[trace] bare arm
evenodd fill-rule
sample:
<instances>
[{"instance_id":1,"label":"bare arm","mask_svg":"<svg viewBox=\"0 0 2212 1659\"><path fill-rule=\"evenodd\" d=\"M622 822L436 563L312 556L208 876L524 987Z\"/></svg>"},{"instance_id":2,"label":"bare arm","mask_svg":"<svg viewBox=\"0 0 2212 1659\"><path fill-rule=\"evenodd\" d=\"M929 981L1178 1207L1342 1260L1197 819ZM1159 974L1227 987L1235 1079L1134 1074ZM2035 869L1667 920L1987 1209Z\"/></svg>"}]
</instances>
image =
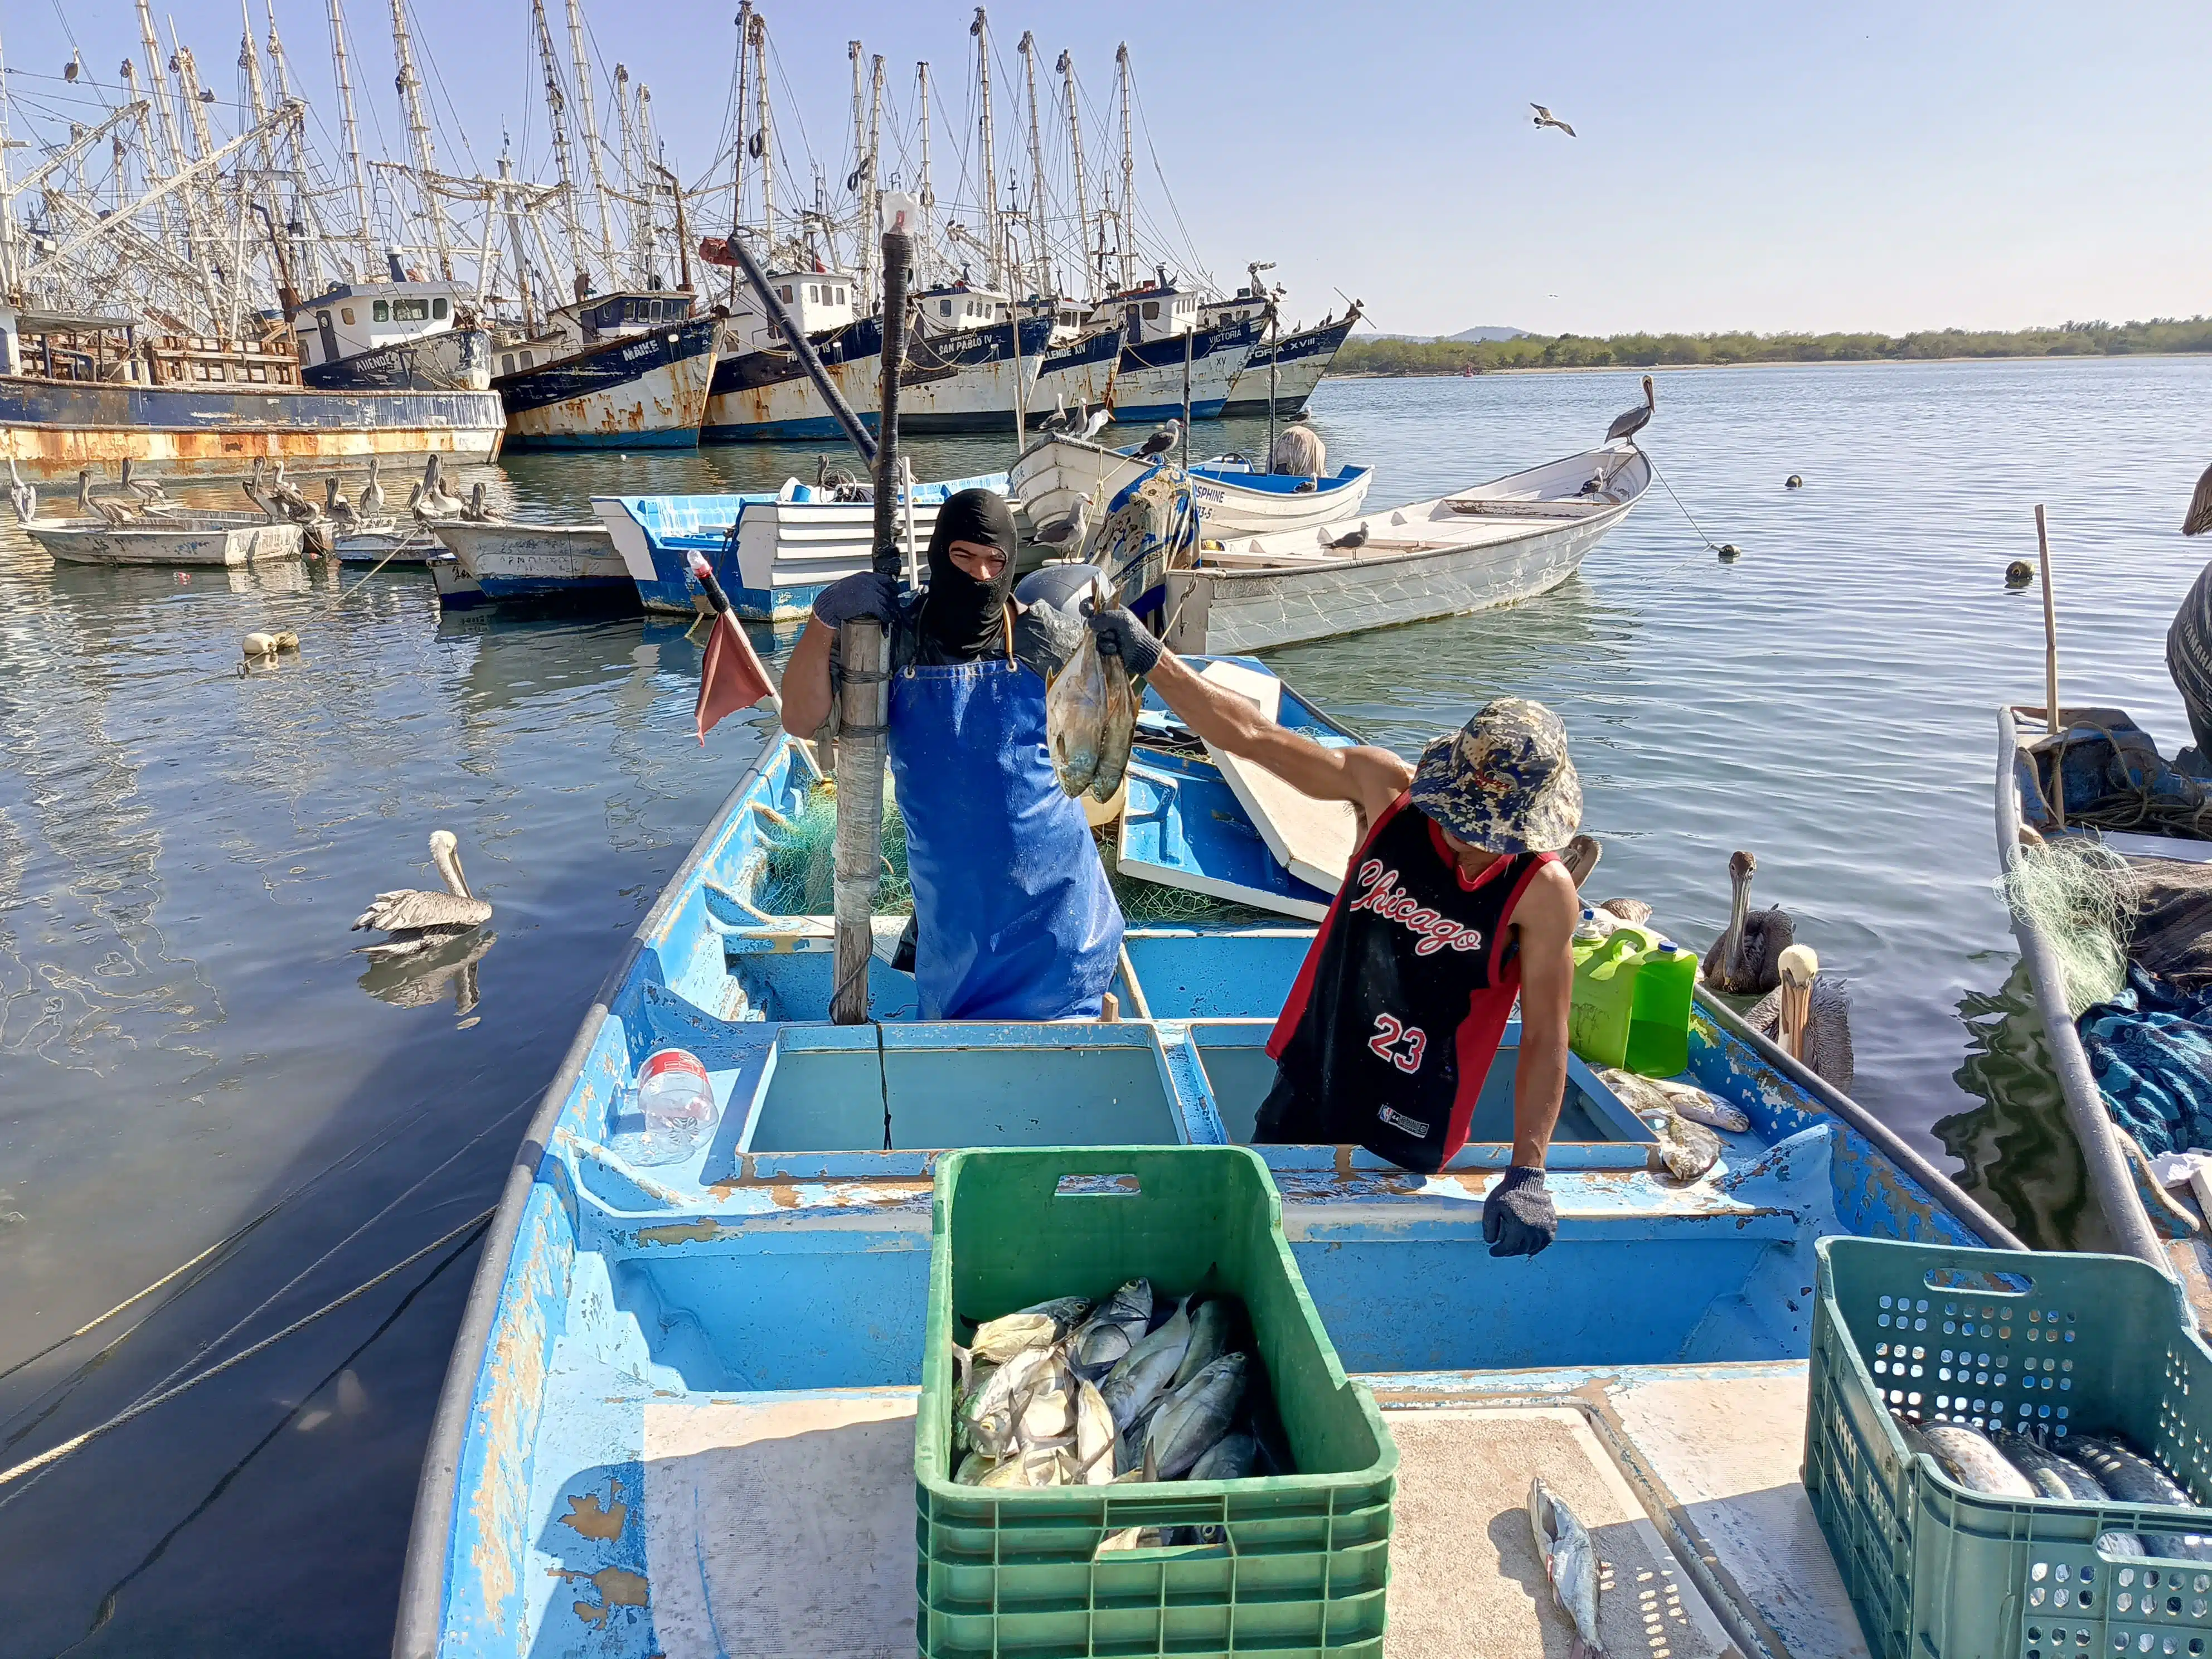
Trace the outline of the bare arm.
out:
<instances>
[{"instance_id":1,"label":"bare arm","mask_svg":"<svg viewBox=\"0 0 2212 1659\"><path fill-rule=\"evenodd\" d=\"M829 659L836 630L811 616L786 665L781 685L783 729L794 737L810 738L815 736L829 716L832 696Z\"/></svg>"},{"instance_id":2,"label":"bare arm","mask_svg":"<svg viewBox=\"0 0 2212 1659\"><path fill-rule=\"evenodd\" d=\"M1349 801L1360 810L1364 822L1372 824L1412 782L1413 767L1390 750L1373 747L1332 748L1265 719L1250 702L1197 674L1170 652L1163 651L1149 675L1149 684L1179 719L1202 739L1226 751L1258 763L1304 794L1317 799Z\"/></svg>"},{"instance_id":3,"label":"bare arm","mask_svg":"<svg viewBox=\"0 0 2212 1659\"><path fill-rule=\"evenodd\" d=\"M1541 1169L1562 1105L1567 1072L1569 1013L1573 975L1570 943L1580 902L1571 877L1555 862L1540 867L1516 904L1510 923L1516 930L1522 975L1521 1000L1522 1034L1515 1083L1513 1164Z\"/></svg>"}]
</instances>

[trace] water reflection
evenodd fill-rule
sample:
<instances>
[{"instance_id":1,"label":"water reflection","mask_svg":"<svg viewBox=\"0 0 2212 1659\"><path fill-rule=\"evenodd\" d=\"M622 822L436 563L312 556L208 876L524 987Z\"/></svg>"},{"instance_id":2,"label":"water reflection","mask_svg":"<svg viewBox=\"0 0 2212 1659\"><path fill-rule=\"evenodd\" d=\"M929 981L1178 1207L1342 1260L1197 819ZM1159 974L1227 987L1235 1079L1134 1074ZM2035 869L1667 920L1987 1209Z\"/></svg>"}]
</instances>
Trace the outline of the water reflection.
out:
<instances>
[{"instance_id":1,"label":"water reflection","mask_svg":"<svg viewBox=\"0 0 2212 1659\"><path fill-rule=\"evenodd\" d=\"M395 1007L425 1008L451 994L457 1018L472 1015L481 999L477 967L496 942L496 934L469 934L447 942L428 951L394 959L374 960L356 982L363 991Z\"/></svg>"}]
</instances>

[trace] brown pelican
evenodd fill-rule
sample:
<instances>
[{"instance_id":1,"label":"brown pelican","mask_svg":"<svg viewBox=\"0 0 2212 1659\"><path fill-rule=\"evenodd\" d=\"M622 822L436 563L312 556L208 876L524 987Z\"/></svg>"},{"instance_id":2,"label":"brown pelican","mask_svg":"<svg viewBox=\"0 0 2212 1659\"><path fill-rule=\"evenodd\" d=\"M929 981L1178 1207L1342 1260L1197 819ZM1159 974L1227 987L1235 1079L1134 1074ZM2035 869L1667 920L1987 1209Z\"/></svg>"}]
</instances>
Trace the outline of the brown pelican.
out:
<instances>
[{"instance_id":1,"label":"brown pelican","mask_svg":"<svg viewBox=\"0 0 2212 1659\"><path fill-rule=\"evenodd\" d=\"M137 495L148 510L156 510L169 506L163 486L159 479L133 479L133 460L126 456L121 462L121 482L123 489Z\"/></svg>"},{"instance_id":2,"label":"brown pelican","mask_svg":"<svg viewBox=\"0 0 2212 1659\"><path fill-rule=\"evenodd\" d=\"M460 516L465 520L471 522L496 522L496 516L486 505L486 484L479 480L473 487L468 502L461 509Z\"/></svg>"},{"instance_id":3,"label":"brown pelican","mask_svg":"<svg viewBox=\"0 0 2212 1659\"><path fill-rule=\"evenodd\" d=\"M457 838L441 829L428 836L432 858L447 885L444 892L403 889L380 893L352 926L354 930L372 929L387 933L386 939L361 948L363 953L382 960L418 953L479 927L492 917L492 905L471 895L459 860Z\"/></svg>"},{"instance_id":4,"label":"brown pelican","mask_svg":"<svg viewBox=\"0 0 2212 1659\"><path fill-rule=\"evenodd\" d=\"M1816 953L1808 946L1793 945L1780 953L1778 986L1746 1015L1747 1022L1836 1088L1848 1091L1855 1077L1855 1063L1850 1027L1850 996L1846 982L1837 975L1820 973Z\"/></svg>"},{"instance_id":5,"label":"brown pelican","mask_svg":"<svg viewBox=\"0 0 2212 1659\"><path fill-rule=\"evenodd\" d=\"M1601 901L1595 908L1610 915L1620 921L1632 926L1641 927L1649 922L1654 913L1654 908L1649 902L1637 899L1617 897Z\"/></svg>"},{"instance_id":6,"label":"brown pelican","mask_svg":"<svg viewBox=\"0 0 2212 1659\"><path fill-rule=\"evenodd\" d=\"M834 496L858 483L854 474L842 469L831 468L828 464L826 455L817 454L816 488Z\"/></svg>"},{"instance_id":7,"label":"brown pelican","mask_svg":"<svg viewBox=\"0 0 2212 1659\"><path fill-rule=\"evenodd\" d=\"M1540 129L1548 127L1563 131L1570 138L1577 136L1574 129L1565 122L1558 118L1544 106L1532 102L1530 106L1535 112L1532 124Z\"/></svg>"},{"instance_id":8,"label":"brown pelican","mask_svg":"<svg viewBox=\"0 0 2212 1659\"><path fill-rule=\"evenodd\" d=\"M441 478L442 468L441 458L433 453L427 462L421 495L416 506L416 516L419 519L452 519L459 516L462 505L460 500L444 492Z\"/></svg>"},{"instance_id":9,"label":"brown pelican","mask_svg":"<svg viewBox=\"0 0 2212 1659\"><path fill-rule=\"evenodd\" d=\"M350 534L359 528L359 520L354 505L341 494L338 477L333 474L326 481L326 493L323 511L335 532L339 535Z\"/></svg>"},{"instance_id":10,"label":"brown pelican","mask_svg":"<svg viewBox=\"0 0 2212 1659\"><path fill-rule=\"evenodd\" d=\"M1731 994L1765 994L1778 984L1780 955L1794 943L1794 922L1778 906L1754 913L1749 908L1751 880L1757 863L1751 853L1740 850L1732 854L1729 864L1733 891L1730 921L1706 953L1701 973L1705 984Z\"/></svg>"},{"instance_id":11,"label":"brown pelican","mask_svg":"<svg viewBox=\"0 0 2212 1659\"><path fill-rule=\"evenodd\" d=\"M15 458L11 455L9 460L10 479L9 497L12 508L21 523L28 524L37 517L38 500L35 486L23 480L19 473Z\"/></svg>"},{"instance_id":12,"label":"brown pelican","mask_svg":"<svg viewBox=\"0 0 2212 1659\"><path fill-rule=\"evenodd\" d=\"M2182 526L2182 533L2187 536L2200 535L2212 530L2212 467L2208 467L2198 481Z\"/></svg>"},{"instance_id":13,"label":"brown pelican","mask_svg":"<svg viewBox=\"0 0 2212 1659\"><path fill-rule=\"evenodd\" d=\"M1607 431L1606 439L1607 442L1624 438L1630 439L1649 423L1656 410L1656 392L1652 376L1643 376L1642 383L1645 401L1644 406L1626 411L1615 419Z\"/></svg>"},{"instance_id":14,"label":"brown pelican","mask_svg":"<svg viewBox=\"0 0 2212 1659\"><path fill-rule=\"evenodd\" d=\"M284 477L284 462L280 459L267 488L267 494L283 516L293 522L305 526L319 522L321 515L319 509Z\"/></svg>"},{"instance_id":15,"label":"brown pelican","mask_svg":"<svg viewBox=\"0 0 2212 1659\"><path fill-rule=\"evenodd\" d=\"M97 516L111 528L124 528L136 522L139 515L136 511L117 501L94 498L90 493L90 469L80 469L78 503L81 513L88 518Z\"/></svg>"},{"instance_id":16,"label":"brown pelican","mask_svg":"<svg viewBox=\"0 0 2212 1659\"><path fill-rule=\"evenodd\" d=\"M1596 838L1587 834L1576 834L1560 854L1560 860L1578 889L1595 869L1602 856L1602 845Z\"/></svg>"},{"instance_id":17,"label":"brown pelican","mask_svg":"<svg viewBox=\"0 0 2212 1659\"><path fill-rule=\"evenodd\" d=\"M280 521L284 516L276 502L264 492L264 483L267 471L265 458L258 455L254 458L250 476L242 486L243 491L252 503L260 509L271 522Z\"/></svg>"},{"instance_id":18,"label":"brown pelican","mask_svg":"<svg viewBox=\"0 0 2212 1659\"><path fill-rule=\"evenodd\" d=\"M370 459L367 481L358 497L357 505L359 515L362 520L372 520L382 515L386 502L385 493L379 481L380 459L373 455Z\"/></svg>"}]
</instances>

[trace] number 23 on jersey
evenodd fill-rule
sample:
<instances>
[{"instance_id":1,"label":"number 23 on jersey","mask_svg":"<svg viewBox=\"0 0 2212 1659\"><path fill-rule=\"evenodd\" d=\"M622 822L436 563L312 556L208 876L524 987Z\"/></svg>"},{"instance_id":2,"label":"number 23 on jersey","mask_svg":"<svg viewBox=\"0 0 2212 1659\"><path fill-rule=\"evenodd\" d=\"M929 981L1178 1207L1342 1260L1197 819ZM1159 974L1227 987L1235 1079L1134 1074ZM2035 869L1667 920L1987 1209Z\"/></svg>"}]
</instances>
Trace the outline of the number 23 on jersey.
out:
<instances>
[{"instance_id":1,"label":"number 23 on jersey","mask_svg":"<svg viewBox=\"0 0 2212 1659\"><path fill-rule=\"evenodd\" d=\"M1374 1032L1367 1042L1370 1051L1403 1072L1412 1073L1419 1072L1427 1039L1421 1028L1404 1024L1394 1016L1387 1013L1376 1016Z\"/></svg>"}]
</instances>

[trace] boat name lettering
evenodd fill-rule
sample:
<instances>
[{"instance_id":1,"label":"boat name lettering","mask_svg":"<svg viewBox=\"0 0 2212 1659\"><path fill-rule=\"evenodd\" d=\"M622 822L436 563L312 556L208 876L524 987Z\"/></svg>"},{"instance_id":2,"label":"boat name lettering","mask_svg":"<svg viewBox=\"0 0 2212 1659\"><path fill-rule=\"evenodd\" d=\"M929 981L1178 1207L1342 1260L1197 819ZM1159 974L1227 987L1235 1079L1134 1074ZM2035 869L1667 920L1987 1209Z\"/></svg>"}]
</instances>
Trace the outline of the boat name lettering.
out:
<instances>
[{"instance_id":1,"label":"boat name lettering","mask_svg":"<svg viewBox=\"0 0 2212 1659\"><path fill-rule=\"evenodd\" d=\"M651 340L625 348L621 356L624 362L634 362L653 354L656 349L656 343Z\"/></svg>"},{"instance_id":2,"label":"boat name lettering","mask_svg":"<svg viewBox=\"0 0 2212 1659\"><path fill-rule=\"evenodd\" d=\"M1210 501L1221 501L1226 500L1225 492L1218 489L1200 485L1194 483L1191 486L1191 493L1195 499Z\"/></svg>"},{"instance_id":3,"label":"boat name lettering","mask_svg":"<svg viewBox=\"0 0 2212 1659\"><path fill-rule=\"evenodd\" d=\"M1360 865L1356 878L1362 890L1348 907L1352 911L1370 910L1383 919L1400 922L1420 938L1416 956L1430 956L1447 947L1466 953L1480 949L1484 939L1480 930L1462 925L1423 905L1399 888L1400 872L1385 867L1379 860L1370 859Z\"/></svg>"}]
</instances>

